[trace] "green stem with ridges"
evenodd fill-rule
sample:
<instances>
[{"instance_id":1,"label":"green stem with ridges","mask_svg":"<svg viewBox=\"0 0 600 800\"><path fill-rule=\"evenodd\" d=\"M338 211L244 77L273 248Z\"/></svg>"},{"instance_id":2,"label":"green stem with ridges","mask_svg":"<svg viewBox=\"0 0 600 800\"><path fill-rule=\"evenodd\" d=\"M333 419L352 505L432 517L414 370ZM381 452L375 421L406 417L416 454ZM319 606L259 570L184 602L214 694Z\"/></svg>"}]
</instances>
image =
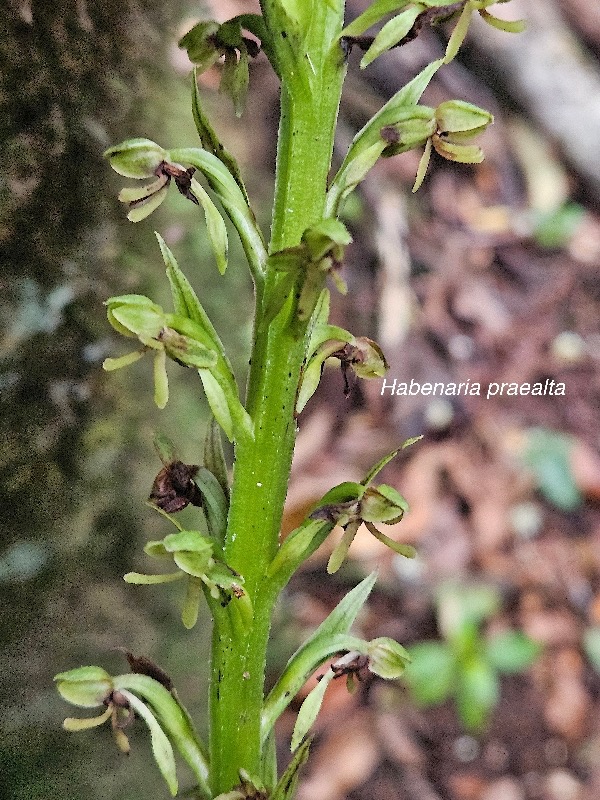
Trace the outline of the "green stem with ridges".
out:
<instances>
[{"instance_id":1,"label":"green stem with ridges","mask_svg":"<svg viewBox=\"0 0 600 800\"><path fill-rule=\"evenodd\" d=\"M254 423L255 439L237 443L225 555L228 564L243 574L254 608L254 623L246 638L233 637L225 614L216 614L213 632L210 701L210 755L212 792L227 792L239 782L240 767L255 775L261 774L261 719L266 651L274 599L266 584L265 573L276 551L296 433L295 406L297 389L306 349L306 323L290 322L291 297L281 312L268 326L260 324L261 317L276 289L279 277L268 265L263 299L259 297L247 395L247 409ZM273 0L262 5L283 78L275 196L270 253L298 244L304 231L322 218L336 122L345 67L337 39L343 23L343 2L339 2L336 12L326 0L316 0L311 27L304 40L304 50L290 67L288 50L279 50L277 36L286 48L282 35L290 21Z\"/></svg>"}]
</instances>

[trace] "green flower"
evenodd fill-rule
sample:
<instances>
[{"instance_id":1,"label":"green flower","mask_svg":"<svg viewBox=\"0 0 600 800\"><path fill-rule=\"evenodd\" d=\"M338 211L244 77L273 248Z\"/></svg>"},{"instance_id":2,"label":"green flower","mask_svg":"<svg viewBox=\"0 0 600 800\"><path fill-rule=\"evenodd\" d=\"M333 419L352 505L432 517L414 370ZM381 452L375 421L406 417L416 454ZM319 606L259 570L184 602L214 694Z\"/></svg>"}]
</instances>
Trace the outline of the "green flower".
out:
<instances>
[{"instance_id":1,"label":"green flower","mask_svg":"<svg viewBox=\"0 0 600 800\"><path fill-rule=\"evenodd\" d=\"M233 606L237 613L233 621L244 628L252 617L252 609L249 597L243 588L244 579L226 564L216 558L214 553L215 541L199 531L179 529L177 533L168 535L162 540L148 542L143 550L153 558L171 558L178 568L177 572L158 574L127 573L124 578L127 583L150 585L187 579L187 590L182 613L182 622L187 629L193 628L197 620L200 602L204 586L212 599L217 600L223 606L228 606L234 601ZM179 528L178 524L171 518L172 522Z\"/></svg>"},{"instance_id":2,"label":"green flower","mask_svg":"<svg viewBox=\"0 0 600 800\"><path fill-rule=\"evenodd\" d=\"M128 219L133 222L141 221L151 214L165 199L171 179L173 180L179 192L198 206L199 202L197 195L204 191L193 178L195 168L186 168L168 161L168 152L152 141L145 139L131 139L109 149L104 154L109 160L112 168L119 174L130 178L141 179L154 178L154 182L142 187L128 187L121 190L117 198L128 207Z\"/></svg>"},{"instance_id":3,"label":"green flower","mask_svg":"<svg viewBox=\"0 0 600 800\"><path fill-rule=\"evenodd\" d=\"M189 716L172 691L160 682L164 675L161 670L146 659L133 658L132 668L147 668L149 663L153 675L132 673L113 677L100 667L88 666L61 673L54 678L59 693L67 702L82 708L104 707L102 712L94 717L65 719L63 725L66 730L76 732L93 728L110 721L113 736L121 752L128 753L130 748L124 729L133 723L136 717L142 718L150 730L153 756L172 795L176 795L178 787L172 741L195 772L200 786L205 787L208 770L202 746L189 723Z\"/></svg>"},{"instance_id":4,"label":"green flower","mask_svg":"<svg viewBox=\"0 0 600 800\"><path fill-rule=\"evenodd\" d=\"M181 333L173 327L190 330L189 321L165 313L162 308L143 295L126 295L112 298L106 301L108 319L113 328L124 336L139 339L143 348L118 358L107 358L102 365L105 370L112 371L129 365L140 359L149 351L154 351L154 365L155 403L160 408L164 408L168 400L168 380L166 370L166 361L167 357L184 366L200 369L213 368L217 362L217 354L206 347L192 336Z\"/></svg>"},{"instance_id":5,"label":"green flower","mask_svg":"<svg viewBox=\"0 0 600 800\"><path fill-rule=\"evenodd\" d=\"M483 161L484 155L480 147L469 141L484 131L493 121L493 116L487 111L467 102L458 100L451 100L440 104L435 111L435 130L427 140L424 153L420 161L415 182L413 186L413 193L421 186L427 170L431 154L432 148L440 155L447 160L463 163L479 163Z\"/></svg>"},{"instance_id":6,"label":"green flower","mask_svg":"<svg viewBox=\"0 0 600 800\"><path fill-rule=\"evenodd\" d=\"M360 527L363 523L370 533L395 552L409 558L415 557L416 552L413 546L396 542L378 530L374 523L390 525L400 521L408 509L407 501L392 487L384 484L374 487L364 483L346 482L335 487L323 497L319 505L310 515L311 519L332 522L345 530L342 538L331 554L327 567L328 573L334 573L339 569Z\"/></svg>"},{"instance_id":7,"label":"green flower","mask_svg":"<svg viewBox=\"0 0 600 800\"><path fill-rule=\"evenodd\" d=\"M168 781L175 794L177 785L174 775L174 764L172 748L155 717L148 707L128 690L115 688L113 678L101 667L90 666L71 670L54 677L59 694L68 702L79 707L88 708L104 706L103 712L94 717L78 718L69 717L64 720L63 727L70 732L76 732L101 726L110 720L113 736L118 747L123 753L128 754L130 750L129 740L124 731L126 727L133 723L136 713L144 718L150 728L154 743L159 739L165 752L170 754L173 778Z\"/></svg>"}]
</instances>

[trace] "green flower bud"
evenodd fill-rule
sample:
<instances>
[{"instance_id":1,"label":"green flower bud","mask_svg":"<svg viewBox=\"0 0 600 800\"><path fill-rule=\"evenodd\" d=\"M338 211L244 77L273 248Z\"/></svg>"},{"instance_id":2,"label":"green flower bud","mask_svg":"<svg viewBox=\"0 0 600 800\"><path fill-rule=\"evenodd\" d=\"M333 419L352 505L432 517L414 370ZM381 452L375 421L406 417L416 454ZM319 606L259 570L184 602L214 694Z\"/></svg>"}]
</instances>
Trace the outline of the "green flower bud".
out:
<instances>
[{"instance_id":1,"label":"green flower bud","mask_svg":"<svg viewBox=\"0 0 600 800\"><path fill-rule=\"evenodd\" d=\"M108 158L111 166L117 173L126 177L140 179L153 177L161 164L167 158L167 152L157 144L145 138L137 138L128 140L105 151L104 156Z\"/></svg>"},{"instance_id":2,"label":"green flower bud","mask_svg":"<svg viewBox=\"0 0 600 800\"><path fill-rule=\"evenodd\" d=\"M411 660L407 651L398 642L386 637L382 637L373 640L368 643L367 653L369 658L369 670L373 673L385 679L397 679L402 675L407 665Z\"/></svg>"},{"instance_id":3,"label":"green flower bud","mask_svg":"<svg viewBox=\"0 0 600 800\"><path fill-rule=\"evenodd\" d=\"M360 516L365 522L391 524L399 522L408 508L407 502L393 487L381 484L378 488L370 487L365 490L360 503Z\"/></svg>"},{"instance_id":4,"label":"green flower bud","mask_svg":"<svg viewBox=\"0 0 600 800\"><path fill-rule=\"evenodd\" d=\"M163 345L168 356L173 359L186 366L198 369L205 369L214 367L217 362L217 354L192 338L178 333L171 328L165 327L159 333L158 338Z\"/></svg>"},{"instance_id":5,"label":"green flower bud","mask_svg":"<svg viewBox=\"0 0 600 800\"><path fill-rule=\"evenodd\" d=\"M414 106L400 111L398 115L398 120L391 124L383 127L380 132L380 136L387 144L382 154L385 158L402 153L425 144L428 138L436 132L435 110L425 106Z\"/></svg>"},{"instance_id":6,"label":"green flower bud","mask_svg":"<svg viewBox=\"0 0 600 800\"><path fill-rule=\"evenodd\" d=\"M376 342L366 337L356 337L352 344L345 346L350 349L350 355L349 364L357 377L367 379L382 377L386 374L389 366L381 349Z\"/></svg>"},{"instance_id":7,"label":"green flower bud","mask_svg":"<svg viewBox=\"0 0 600 800\"><path fill-rule=\"evenodd\" d=\"M106 301L108 321L115 330L125 336L132 337L138 337L143 344L152 347L151 341L159 338L161 330L165 327L165 317L161 307L154 303L147 297L139 295L126 295L111 298Z\"/></svg>"},{"instance_id":8,"label":"green flower bud","mask_svg":"<svg viewBox=\"0 0 600 800\"><path fill-rule=\"evenodd\" d=\"M219 59L223 52L221 48L216 45L215 35L219 30L220 26L218 22L214 21L205 21L197 24L180 39L178 43L179 47L187 50L188 57L197 67L200 74L209 68Z\"/></svg>"},{"instance_id":9,"label":"green flower bud","mask_svg":"<svg viewBox=\"0 0 600 800\"><path fill-rule=\"evenodd\" d=\"M467 102L459 100L452 100L441 103L435 110L435 119L437 123L438 133L448 133L467 132L474 136L482 131L493 122L493 115L487 111Z\"/></svg>"},{"instance_id":10,"label":"green flower bud","mask_svg":"<svg viewBox=\"0 0 600 800\"><path fill-rule=\"evenodd\" d=\"M54 678L59 693L66 701L74 705L85 708L92 708L102 705L107 697L111 694L113 685L111 676L102 668L94 666L82 667L58 674Z\"/></svg>"}]
</instances>

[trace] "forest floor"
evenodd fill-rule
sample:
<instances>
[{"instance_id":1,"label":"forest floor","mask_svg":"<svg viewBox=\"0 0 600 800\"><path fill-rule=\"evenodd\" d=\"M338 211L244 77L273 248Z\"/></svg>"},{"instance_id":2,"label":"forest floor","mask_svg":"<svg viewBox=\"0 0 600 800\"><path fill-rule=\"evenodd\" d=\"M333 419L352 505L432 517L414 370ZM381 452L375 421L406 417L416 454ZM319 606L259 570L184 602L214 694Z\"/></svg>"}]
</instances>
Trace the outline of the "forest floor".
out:
<instances>
[{"instance_id":1,"label":"forest floor","mask_svg":"<svg viewBox=\"0 0 600 800\"><path fill-rule=\"evenodd\" d=\"M435 598L447 583L493 588L501 600L480 627L481 640L506 629L519 630L540 645L539 655L527 669L501 677L499 698L486 726L474 731L465 728L451 699L427 708L416 705L406 684L392 690L377 679L363 681L351 695L341 679L330 686L316 732L314 752L300 795L301 800L586 800L600 796L600 662L596 644L600 620L600 273L600 221L597 195L566 165L559 146L530 120L526 111L505 105L495 109L498 121L482 140L487 159L478 169L436 163L421 191L406 201L419 154L383 161L365 184L345 274L351 290L346 298L333 298L335 322L379 340L391 365L383 393L381 380L355 385L345 400L340 370L327 368L319 391L299 420L300 432L287 508L286 529L291 531L329 487L344 480L359 480L373 463L410 436L425 436L386 467L381 479L399 489L412 507L403 521L385 532L418 548L415 563L395 555L362 529L352 546L349 564L334 581L321 579L328 553L325 546L291 586L279 628L285 642L320 622L355 578L378 566L381 578L361 625L367 637L392 636L408 647L421 640L441 640L449 608ZM472 74L458 67L447 79L456 95L475 101L490 91ZM342 126L363 112L351 98L342 111ZM443 385L444 397L423 394L425 383ZM281 720L282 739L287 741L293 725L293 714Z\"/></svg>"}]
</instances>

